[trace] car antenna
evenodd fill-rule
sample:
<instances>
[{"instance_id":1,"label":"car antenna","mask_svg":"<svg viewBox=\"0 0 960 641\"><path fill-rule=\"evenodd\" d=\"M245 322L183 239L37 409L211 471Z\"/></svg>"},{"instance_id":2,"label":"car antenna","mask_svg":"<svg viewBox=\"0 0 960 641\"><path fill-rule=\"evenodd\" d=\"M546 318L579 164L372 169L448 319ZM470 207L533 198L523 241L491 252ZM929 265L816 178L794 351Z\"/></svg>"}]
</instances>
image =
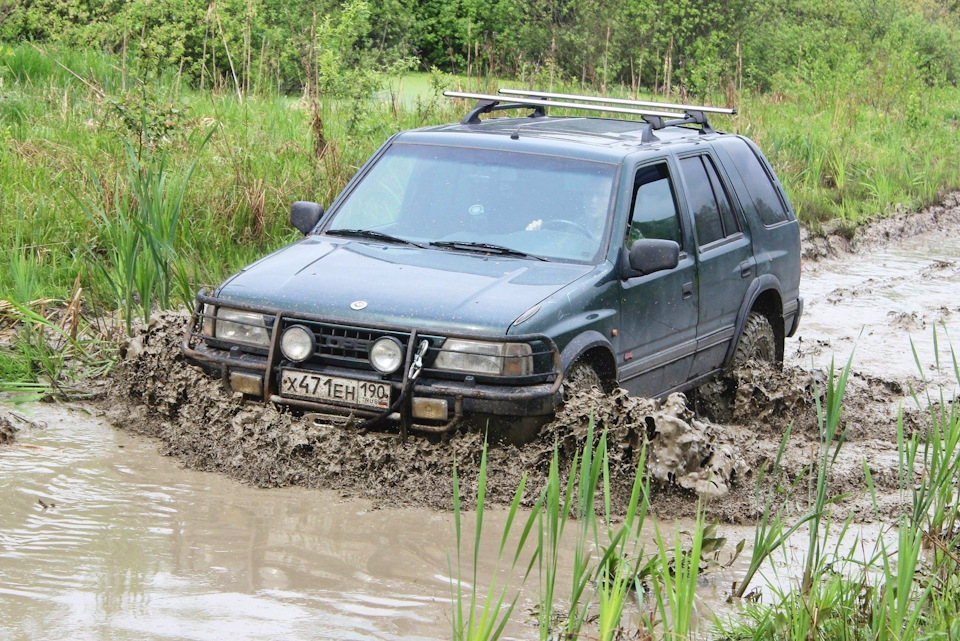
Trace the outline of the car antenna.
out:
<instances>
[{"instance_id":1,"label":"car antenna","mask_svg":"<svg viewBox=\"0 0 960 641\"><path fill-rule=\"evenodd\" d=\"M513 140L518 140L519 138L520 126L518 125L516 129L509 137Z\"/></svg>"}]
</instances>

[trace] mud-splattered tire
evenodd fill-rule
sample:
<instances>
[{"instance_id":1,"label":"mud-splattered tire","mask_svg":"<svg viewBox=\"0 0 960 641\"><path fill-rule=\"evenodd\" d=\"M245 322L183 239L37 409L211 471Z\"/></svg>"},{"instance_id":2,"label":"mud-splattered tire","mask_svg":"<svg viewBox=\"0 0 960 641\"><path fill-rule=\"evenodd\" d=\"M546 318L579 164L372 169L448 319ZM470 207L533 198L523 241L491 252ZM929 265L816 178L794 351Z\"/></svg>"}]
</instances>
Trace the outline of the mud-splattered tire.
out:
<instances>
[{"instance_id":1,"label":"mud-splattered tire","mask_svg":"<svg viewBox=\"0 0 960 641\"><path fill-rule=\"evenodd\" d=\"M590 364L583 361L576 361L570 367L564 377L563 388L563 398L565 400L578 393L585 390L589 390L597 386L602 392L605 388L603 381L596 369Z\"/></svg>"},{"instance_id":2,"label":"mud-splattered tire","mask_svg":"<svg viewBox=\"0 0 960 641\"><path fill-rule=\"evenodd\" d=\"M767 363L775 367L782 365L777 361L776 338L772 327L767 317L755 312L751 312L742 331L729 369L718 374L703 382L692 394L697 413L704 415L717 422L725 423L734 419L737 388L738 384L734 372L752 360Z\"/></svg>"},{"instance_id":3,"label":"mud-splattered tire","mask_svg":"<svg viewBox=\"0 0 960 641\"><path fill-rule=\"evenodd\" d=\"M734 370L752 360L765 362L775 366L780 366L777 358L776 339L772 325L766 317L756 312L751 312L748 317L740 336L732 363Z\"/></svg>"}]
</instances>

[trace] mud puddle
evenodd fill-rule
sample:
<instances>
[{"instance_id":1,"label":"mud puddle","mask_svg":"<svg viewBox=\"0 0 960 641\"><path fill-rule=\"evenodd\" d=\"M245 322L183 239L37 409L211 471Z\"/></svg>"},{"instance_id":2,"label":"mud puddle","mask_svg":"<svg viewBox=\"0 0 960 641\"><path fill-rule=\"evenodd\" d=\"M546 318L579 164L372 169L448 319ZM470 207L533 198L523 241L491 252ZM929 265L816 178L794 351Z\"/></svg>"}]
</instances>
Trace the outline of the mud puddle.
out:
<instances>
[{"instance_id":1,"label":"mud puddle","mask_svg":"<svg viewBox=\"0 0 960 641\"><path fill-rule=\"evenodd\" d=\"M446 557L453 538L452 514L422 509L374 510L367 501L341 501L336 494L293 487L265 490L238 483L224 476L186 470L173 459L157 456L155 442L110 427L103 420L64 407L35 405L22 410L38 426L21 428L18 444L0 447L0 635L5 639L242 639L265 638L334 639L429 639L449 637L449 587Z\"/></svg>"},{"instance_id":2,"label":"mud puddle","mask_svg":"<svg viewBox=\"0 0 960 641\"><path fill-rule=\"evenodd\" d=\"M805 307L799 333L787 343L788 363L803 367L825 368L835 353L840 360L854 351L855 369L860 375L878 377L923 388L923 379L934 384L956 384L949 339L960 340L960 234L925 234L902 241L897 247L889 247L821 261L805 268L801 284ZM934 344L934 329L940 339ZM940 371L936 367L938 358L941 364Z\"/></svg>"},{"instance_id":3,"label":"mud puddle","mask_svg":"<svg viewBox=\"0 0 960 641\"><path fill-rule=\"evenodd\" d=\"M158 455L153 440L112 429L105 421L81 409L37 404L23 408L19 443L0 447L0 629L4 639L344 639L449 639L451 615L450 568L456 569L454 524L451 512L415 508L376 509L366 500L343 500L334 493L293 487L260 489L217 475L185 469L173 459ZM701 616L728 611L725 602L750 553L748 548L734 565L705 571L697 594ZM479 559L481 589L494 576L505 577L495 560L506 513L497 509L487 511ZM536 580L522 590L517 609L507 629L507 638L536 638ZM737 540L753 538L750 529L741 527L721 530L730 540L718 558L726 565ZM569 581L573 541L560 558L560 582ZM672 539L673 528L692 529L690 521L660 524L665 536ZM472 547L473 518L467 514L463 526ZM652 526L647 525L647 550L655 549ZM635 605L623 625L639 621ZM470 553L464 555L464 572L470 574Z\"/></svg>"}]
</instances>

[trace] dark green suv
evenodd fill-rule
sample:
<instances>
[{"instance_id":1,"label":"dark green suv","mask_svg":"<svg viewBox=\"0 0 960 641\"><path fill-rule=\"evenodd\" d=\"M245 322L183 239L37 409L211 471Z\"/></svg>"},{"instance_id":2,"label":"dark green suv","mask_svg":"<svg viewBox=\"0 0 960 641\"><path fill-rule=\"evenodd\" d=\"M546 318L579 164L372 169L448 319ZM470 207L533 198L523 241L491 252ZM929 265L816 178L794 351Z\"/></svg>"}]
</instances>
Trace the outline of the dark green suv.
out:
<instances>
[{"instance_id":1,"label":"dark green suv","mask_svg":"<svg viewBox=\"0 0 960 641\"><path fill-rule=\"evenodd\" d=\"M201 293L182 348L187 357L249 397L361 422L435 432L452 430L465 418L511 426L520 438L549 418L561 401L563 378L623 387L633 394L656 397L695 386L748 356L782 363L785 337L795 333L801 312L799 227L779 181L758 148L745 137L713 131L705 114L733 110L508 90L498 95L447 93L454 97L476 99L478 104L460 123L402 132L390 138L355 175L327 212L315 203L295 202L290 220L306 237L240 270L211 293ZM626 114L634 119L547 116L555 108ZM529 116L480 119L480 115L503 110L529 110Z\"/></svg>"}]
</instances>

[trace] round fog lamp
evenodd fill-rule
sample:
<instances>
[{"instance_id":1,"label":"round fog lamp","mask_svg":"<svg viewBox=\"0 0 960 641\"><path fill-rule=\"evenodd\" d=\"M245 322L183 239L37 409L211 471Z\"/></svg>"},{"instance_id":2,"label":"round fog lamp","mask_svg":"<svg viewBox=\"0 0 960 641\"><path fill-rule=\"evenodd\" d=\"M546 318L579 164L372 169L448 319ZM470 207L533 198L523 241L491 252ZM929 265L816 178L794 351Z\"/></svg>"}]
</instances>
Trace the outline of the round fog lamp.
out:
<instances>
[{"instance_id":1,"label":"round fog lamp","mask_svg":"<svg viewBox=\"0 0 960 641\"><path fill-rule=\"evenodd\" d=\"M369 359L373 367L378 371L384 374L390 374L397 370L402 364L404 357L404 352L403 347L397 339L392 337L381 337L374 342L371 347L369 353Z\"/></svg>"},{"instance_id":2,"label":"round fog lamp","mask_svg":"<svg viewBox=\"0 0 960 641\"><path fill-rule=\"evenodd\" d=\"M302 362L308 359L313 355L314 349L314 338L313 334L310 330L303 326L295 325L286 329L282 335L280 345L283 355L288 359L295 362Z\"/></svg>"}]
</instances>

